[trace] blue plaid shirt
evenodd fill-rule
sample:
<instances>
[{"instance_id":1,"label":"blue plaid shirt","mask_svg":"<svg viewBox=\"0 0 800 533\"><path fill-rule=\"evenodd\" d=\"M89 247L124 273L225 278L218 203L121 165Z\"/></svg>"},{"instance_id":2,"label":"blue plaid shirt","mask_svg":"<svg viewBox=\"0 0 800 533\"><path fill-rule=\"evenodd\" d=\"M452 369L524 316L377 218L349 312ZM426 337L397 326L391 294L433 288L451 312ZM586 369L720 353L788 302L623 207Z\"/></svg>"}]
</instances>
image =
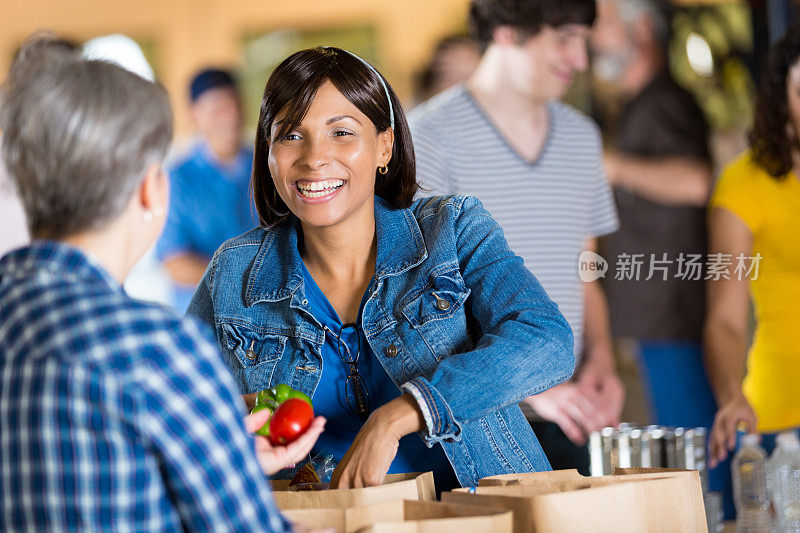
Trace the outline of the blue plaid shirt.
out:
<instances>
[{"instance_id":1,"label":"blue plaid shirt","mask_svg":"<svg viewBox=\"0 0 800 533\"><path fill-rule=\"evenodd\" d=\"M215 346L192 320L179 318L166 308L129 299L114 279L85 254L62 243L38 242L0 259L0 531L31 529L53 531L65 530L172 531L176 530L231 531L283 531L291 528L273 504L267 481L256 460L253 441L244 428L242 402Z\"/></svg>"}]
</instances>

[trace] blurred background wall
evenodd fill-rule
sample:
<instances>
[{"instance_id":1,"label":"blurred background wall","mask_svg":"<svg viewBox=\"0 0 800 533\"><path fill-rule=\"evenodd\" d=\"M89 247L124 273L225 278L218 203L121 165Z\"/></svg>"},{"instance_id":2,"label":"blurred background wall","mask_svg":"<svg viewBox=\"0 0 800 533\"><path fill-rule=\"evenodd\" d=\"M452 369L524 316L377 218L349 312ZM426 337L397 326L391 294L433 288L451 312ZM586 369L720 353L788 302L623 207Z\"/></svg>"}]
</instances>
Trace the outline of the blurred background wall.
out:
<instances>
[{"instance_id":1,"label":"blurred background wall","mask_svg":"<svg viewBox=\"0 0 800 533\"><path fill-rule=\"evenodd\" d=\"M4 78L14 54L25 38L37 29L48 29L79 42L110 33L123 33L133 38L142 48L157 76L170 93L175 111L178 145L192 132L187 110L187 85L193 73L206 66L231 66L239 72L242 84L248 138L254 130L261 93L268 74L279 61L297 49L322 44L338 45L355 51L380 67L407 106L417 103L416 82L442 37L466 32L468 0L341 0L334 2L315 0L122 0L6 0L0 3L0 79ZM718 161L724 161L741 148L742 133L750 119L754 78L757 74L759 59L770 42L782 33L793 8L793 0L679 0L675 4L669 58L675 79L695 94L722 144L715 142ZM590 86L588 76L576 83L568 101L588 111Z\"/></svg>"},{"instance_id":2,"label":"blurred background wall","mask_svg":"<svg viewBox=\"0 0 800 533\"><path fill-rule=\"evenodd\" d=\"M415 70L424 62L439 37L465 26L467 0L341 0L334 2L317 0L140 0L136 2L121 0L4 0L0 5L0 79L4 78L13 55L25 38L35 30L46 28L80 42L108 33L124 33L138 42L173 99L178 136L188 134L191 128L187 116L187 85L194 72L207 65L232 65L241 71L247 105L259 98L271 67L296 49L315 44L343 45L358 51L378 64L404 100L410 100ZM255 117L251 109L246 109L246 116Z\"/></svg>"}]
</instances>

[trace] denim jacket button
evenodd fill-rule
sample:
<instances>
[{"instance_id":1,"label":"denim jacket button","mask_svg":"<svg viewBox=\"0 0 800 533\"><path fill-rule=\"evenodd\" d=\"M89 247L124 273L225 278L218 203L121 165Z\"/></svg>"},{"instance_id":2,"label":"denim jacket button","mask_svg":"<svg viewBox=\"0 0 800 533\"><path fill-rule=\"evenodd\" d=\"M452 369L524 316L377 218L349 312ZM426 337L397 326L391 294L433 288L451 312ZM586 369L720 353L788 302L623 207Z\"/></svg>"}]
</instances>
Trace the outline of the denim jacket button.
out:
<instances>
[{"instance_id":1,"label":"denim jacket button","mask_svg":"<svg viewBox=\"0 0 800 533\"><path fill-rule=\"evenodd\" d=\"M385 349L385 354L389 357L394 357L397 355L398 351L396 345L392 344Z\"/></svg>"},{"instance_id":2,"label":"denim jacket button","mask_svg":"<svg viewBox=\"0 0 800 533\"><path fill-rule=\"evenodd\" d=\"M255 341L252 341L249 350L248 348L245 352L246 357L250 360L253 361L258 357L253 349L255 345Z\"/></svg>"},{"instance_id":3,"label":"denim jacket button","mask_svg":"<svg viewBox=\"0 0 800 533\"><path fill-rule=\"evenodd\" d=\"M303 307L307 307L309 303L307 299L303 299L301 302L301 304Z\"/></svg>"},{"instance_id":4,"label":"denim jacket button","mask_svg":"<svg viewBox=\"0 0 800 533\"><path fill-rule=\"evenodd\" d=\"M436 304L437 308L443 311L445 311L449 309L451 304L448 300L442 299L437 299L437 303Z\"/></svg>"}]
</instances>

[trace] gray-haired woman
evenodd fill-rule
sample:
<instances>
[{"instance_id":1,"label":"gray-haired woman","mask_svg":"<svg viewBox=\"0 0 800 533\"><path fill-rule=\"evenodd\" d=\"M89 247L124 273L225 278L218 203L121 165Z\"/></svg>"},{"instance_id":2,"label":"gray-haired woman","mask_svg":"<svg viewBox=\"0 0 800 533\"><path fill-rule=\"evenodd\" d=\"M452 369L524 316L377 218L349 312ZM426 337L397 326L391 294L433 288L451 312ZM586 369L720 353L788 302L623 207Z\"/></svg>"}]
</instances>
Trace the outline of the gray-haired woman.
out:
<instances>
[{"instance_id":1,"label":"gray-haired woman","mask_svg":"<svg viewBox=\"0 0 800 533\"><path fill-rule=\"evenodd\" d=\"M306 435L288 447L272 449L263 437L255 441L247 432L265 421L256 415L245 421L241 398L215 347L195 321L179 318L166 308L130 299L119 284L157 237L163 225L169 189L161 164L172 138L172 114L164 89L110 63L83 60L73 52L37 40L24 47L0 93L0 124L3 160L20 196L34 243L0 258L0 529L115 529L122 526L145 530L193 530L280 531L290 529L272 502L264 473L270 473L306 455L322 429L323 420L317 420Z\"/></svg>"}]
</instances>

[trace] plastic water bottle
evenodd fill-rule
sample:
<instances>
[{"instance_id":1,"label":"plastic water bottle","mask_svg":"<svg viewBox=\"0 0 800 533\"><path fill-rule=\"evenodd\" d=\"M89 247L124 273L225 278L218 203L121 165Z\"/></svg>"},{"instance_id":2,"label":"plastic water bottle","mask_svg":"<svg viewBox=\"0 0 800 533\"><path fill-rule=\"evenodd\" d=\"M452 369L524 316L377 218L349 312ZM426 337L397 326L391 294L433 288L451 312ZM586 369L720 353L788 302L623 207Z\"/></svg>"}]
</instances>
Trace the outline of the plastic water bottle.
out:
<instances>
[{"instance_id":1,"label":"plastic water bottle","mask_svg":"<svg viewBox=\"0 0 800 533\"><path fill-rule=\"evenodd\" d=\"M737 514L736 529L737 533L768 533L770 529L770 519L767 486L766 453L759 444L759 436L755 434L747 434L742 441L743 445L734 457L731 465L733 478L734 500Z\"/></svg>"},{"instance_id":2,"label":"plastic water bottle","mask_svg":"<svg viewBox=\"0 0 800 533\"><path fill-rule=\"evenodd\" d=\"M776 440L778 445L767 463L773 506L776 516L774 527L775 531L800 533L800 441L795 431L780 433Z\"/></svg>"}]
</instances>

